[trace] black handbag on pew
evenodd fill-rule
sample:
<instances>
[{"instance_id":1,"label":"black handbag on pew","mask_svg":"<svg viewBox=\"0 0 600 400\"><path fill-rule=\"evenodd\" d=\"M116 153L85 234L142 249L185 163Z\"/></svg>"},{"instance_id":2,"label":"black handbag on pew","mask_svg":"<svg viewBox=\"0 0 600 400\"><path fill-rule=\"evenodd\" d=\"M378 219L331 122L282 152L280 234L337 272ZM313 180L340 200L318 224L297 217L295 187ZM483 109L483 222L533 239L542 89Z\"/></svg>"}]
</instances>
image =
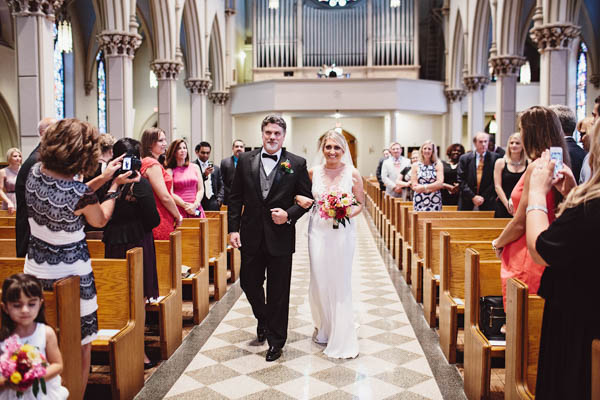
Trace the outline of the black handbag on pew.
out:
<instances>
[{"instance_id":1,"label":"black handbag on pew","mask_svg":"<svg viewBox=\"0 0 600 400\"><path fill-rule=\"evenodd\" d=\"M505 334L501 332L501 328L506 322L506 315L504 311L502 296L486 296L480 298L480 312L479 314L480 318L479 325L482 332L488 340L505 340Z\"/></svg>"}]
</instances>

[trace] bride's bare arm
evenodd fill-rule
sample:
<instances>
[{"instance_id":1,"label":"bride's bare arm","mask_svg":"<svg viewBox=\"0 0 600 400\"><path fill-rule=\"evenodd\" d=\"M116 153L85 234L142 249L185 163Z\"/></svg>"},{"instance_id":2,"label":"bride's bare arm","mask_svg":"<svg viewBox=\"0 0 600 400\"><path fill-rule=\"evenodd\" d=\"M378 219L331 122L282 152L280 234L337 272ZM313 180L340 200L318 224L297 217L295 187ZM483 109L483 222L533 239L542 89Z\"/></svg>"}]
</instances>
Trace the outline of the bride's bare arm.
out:
<instances>
[{"instance_id":1,"label":"bride's bare arm","mask_svg":"<svg viewBox=\"0 0 600 400\"><path fill-rule=\"evenodd\" d=\"M352 214L351 212L350 218L357 216L363 210L364 204L365 199L362 178L358 170L354 167L352 174L353 184L352 191L355 197L359 204L358 206L353 207Z\"/></svg>"}]
</instances>

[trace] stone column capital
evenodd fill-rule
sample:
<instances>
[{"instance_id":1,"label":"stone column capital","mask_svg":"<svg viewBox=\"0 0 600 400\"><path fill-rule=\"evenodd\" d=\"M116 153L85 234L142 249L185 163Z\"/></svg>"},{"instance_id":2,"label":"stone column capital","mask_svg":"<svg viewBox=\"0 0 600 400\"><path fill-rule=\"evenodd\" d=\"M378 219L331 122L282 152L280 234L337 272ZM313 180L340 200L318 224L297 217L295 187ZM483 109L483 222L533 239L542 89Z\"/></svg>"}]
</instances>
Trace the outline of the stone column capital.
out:
<instances>
[{"instance_id":1,"label":"stone column capital","mask_svg":"<svg viewBox=\"0 0 600 400\"><path fill-rule=\"evenodd\" d=\"M459 89L445 89L444 92L445 97L447 98L448 102L452 103L454 102L461 101L464 97L466 94L465 90Z\"/></svg>"},{"instance_id":2,"label":"stone column capital","mask_svg":"<svg viewBox=\"0 0 600 400\"><path fill-rule=\"evenodd\" d=\"M600 88L600 74L594 74L590 76L589 81L593 84L595 88Z\"/></svg>"},{"instance_id":3,"label":"stone column capital","mask_svg":"<svg viewBox=\"0 0 600 400\"><path fill-rule=\"evenodd\" d=\"M193 94L197 94L206 95L208 94L208 90L212 87L212 81L209 79L194 78L190 78L185 80L184 84L187 89Z\"/></svg>"},{"instance_id":4,"label":"stone column capital","mask_svg":"<svg viewBox=\"0 0 600 400\"><path fill-rule=\"evenodd\" d=\"M581 27L577 25L556 23L557 24L547 24L539 26L535 26L529 31L530 37L538 46L538 51L541 53L548 50L554 50L567 49L572 39L579 37L581 31Z\"/></svg>"},{"instance_id":5,"label":"stone column capital","mask_svg":"<svg viewBox=\"0 0 600 400\"><path fill-rule=\"evenodd\" d=\"M490 80L487 76L465 76L464 78L464 82L465 86L469 92L475 92L473 91L483 90Z\"/></svg>"},{"instance_id":6,"label":"stone column capital","mask_svg":"<svg viewBox=\"0 0 600 400\"><path fill-rule=\"evenodd\" d=\"M13 16L37 16L54 17L55 12L61 7L63 0L6 0Z\"/></svg>"},{"instance_id":7,"label":"stone column capital","mask_svg":"<svg viewBox=\"0 0 600 400\"><path fill-rule=\"evenodd\" d=\"M229 100L230 94L229 92L224 92L214 91L209 94L209 99L215 104L223 105Z\"/></svg>"},{"instance_id":8,"label":"stone column capital","mask_svg":"<svg viewBox=\"0 0 600 400\"><path fill-rule=\"evenodd\" d=\"M140 35L136 33L125 32L121 31L104 31L97 35L97 37L100 46L103 50L106 56L116 56L121 55L133 57L136 49L141 45L142 39Z\"/></svg>"},{"instance_id":9,"label":"stone column capital","mask_svg":"<svg viewBox=\"0 0 600 400\"><path fill-rule=\"evenodd\" d=\"M150 68L152 69L156 76L158 80L162 80L171 79L176 80L179 74L183 68L183 64L181 62L173 60L156 60L150 64Z\"/></svg>"},{"instance_id":10,"label":"stone column capital","mask_svg":"<svg viewBox=\"0 0 600 400\"><path fill-rule=\"evenodd\" d=\"M92 90L93 90L95 86L94 82L90 81L86 81L84 82L84 86L86 97L88 94L89 96Z\"/></svg>"},{"instance_id":11,"label":"stone column capital","mask_svg":"<svg viewBox=\"0 0 600 400\"><path fill-rule=\"evenodd\" d=\"M493 74L497 76L518 75L520 71L520 67L526 62L526 58L524 57L513 55L501 55L499 56L490 57L488 61L493 70Z\"/></svg>"}]
</instances>

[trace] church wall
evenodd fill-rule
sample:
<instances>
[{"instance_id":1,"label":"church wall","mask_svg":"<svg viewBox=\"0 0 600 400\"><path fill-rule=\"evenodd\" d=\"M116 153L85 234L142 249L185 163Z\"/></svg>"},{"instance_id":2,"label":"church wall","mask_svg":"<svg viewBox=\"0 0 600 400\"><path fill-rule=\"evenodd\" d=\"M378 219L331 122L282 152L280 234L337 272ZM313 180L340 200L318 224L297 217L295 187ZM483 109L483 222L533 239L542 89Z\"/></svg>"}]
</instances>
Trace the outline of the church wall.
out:
<instances>
[{"instance_id":1,"label":"church wall","mask_svg":"<svg viewBox=\"0 0 600 400\"><path fill-rule=\"evenodd\" d=\"M190 131L191 127L190 112L190 93L184 84L185 78L185 71L182 71L177 80L176 91L177 89L176 124L176 130L174 133L174 138L184 138L190 147Z\"/></svg>"},{"instance_id":2,"label":"church wall","mask_svg":"<svg viewBox=\"0 0 600 400\"><path fill-rule=\"evenodd\" d=\"M17 75L17 65L16 54L14 50L4 45L0 45L0 58L2 61L0 64L0 92L9 106L14 120L17 125L19 124L18 117L18 80L16 79Z\"/></svg>"},{"instance_id":3,"label":"church wall","mask_svg":"<svg viewBox=\"0 0 600 400\"><path fill-rule=\"evenodd\" d=\"M150 88L149 83L149 65L151 61L151 52L148 45L145 41L136 51L133 63L133 91L134 123L133 136L138 140L141 136L143 129L151 125L150 121L155 122L157 117L155 109L157 106L157 88Z\"/></svg>"}]
</instances>

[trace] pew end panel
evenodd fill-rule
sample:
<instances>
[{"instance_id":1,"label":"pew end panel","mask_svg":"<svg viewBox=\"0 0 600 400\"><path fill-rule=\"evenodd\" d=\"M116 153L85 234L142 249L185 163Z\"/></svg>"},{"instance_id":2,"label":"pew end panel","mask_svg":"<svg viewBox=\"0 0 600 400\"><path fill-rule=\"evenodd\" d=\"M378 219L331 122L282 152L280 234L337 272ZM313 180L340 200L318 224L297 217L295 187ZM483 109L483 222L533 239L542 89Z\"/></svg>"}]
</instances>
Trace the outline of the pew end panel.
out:
<instances>
[{"instance_id":1,"label":"pew end panel","mask_svg":"<svg viewBox=\"0 0 600 400\"><path fill-rule=\"evenodd\" d=\"M208 315L209 309L209 265L208 220L202 219L197 221L197 227L193 228L177 228L182 234L182 263L190 267L190 276L182 279L182 284L190 286L192 290L193 322L197 326Z\"/></svg>"},{"instance_id":2,"label":"pew end panel","mask_svg":"<svg viewBox=\"0 0 600 400\"><path fill-rule=\"evenodd\" d=\"M214 218L208 215L209 256L209 266L213 269L214 296L215 300L219 300L226 294L227 288L227 212L219 212Z\"/></svg>"}]
</instances>

